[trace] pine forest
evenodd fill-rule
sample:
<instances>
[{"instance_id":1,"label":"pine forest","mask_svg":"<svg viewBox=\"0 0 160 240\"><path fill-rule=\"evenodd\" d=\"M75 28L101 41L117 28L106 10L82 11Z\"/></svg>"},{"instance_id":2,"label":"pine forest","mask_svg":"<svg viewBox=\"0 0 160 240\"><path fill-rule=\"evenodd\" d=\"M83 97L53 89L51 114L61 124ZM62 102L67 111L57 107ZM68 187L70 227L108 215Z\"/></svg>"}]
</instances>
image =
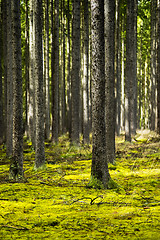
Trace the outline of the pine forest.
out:
<instances>
[{"instance_id":1,"label":"pine forest","mask_svg":"<svg viewBox=\"0 0 160 240\"><path fill-rule=\"evenodd\" d=\"M0 0L0 239L61 239L101 239L156 240L160 239L160 88L160 0Z\"/></svg>"}]
</instances>

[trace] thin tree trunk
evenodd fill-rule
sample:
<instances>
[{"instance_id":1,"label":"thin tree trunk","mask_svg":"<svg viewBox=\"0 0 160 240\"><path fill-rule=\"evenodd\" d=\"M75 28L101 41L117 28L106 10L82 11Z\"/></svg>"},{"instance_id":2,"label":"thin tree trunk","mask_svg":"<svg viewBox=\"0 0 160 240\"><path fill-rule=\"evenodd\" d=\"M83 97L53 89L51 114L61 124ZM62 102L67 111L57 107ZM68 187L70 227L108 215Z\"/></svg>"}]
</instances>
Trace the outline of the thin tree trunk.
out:
<instances>
[{"instance_id":1,"label":"thin tree trunk","mask_svg":"<svg viewBox=\"0 0 160 240\"><path fill-rule=\"evenodd\" d=\"M55 0L54 5L55 16L54 21L54 30L52 44L53 44L52 49L52 141L54 142L58 142L59 124L59 0Z\"/></svg>"},{"instance_id":2,"label":"thin tree trunk","mask_svg":"<svg viewBox=\"0 0 160 240\"><path fill-rule=\"evenodd\" d=\"M12 0L11 4L12 16L12 43L13 59L12 61L13 65L12 69L13 89L13 155L10 168L10 178L15 179L23 178L23 112L22 91L22 67L21 60L22 56L21 49L21 31L20 10L20 1L18 0Z\"/></svg>"},{"instance_id":3,"label":"thin tree trunk","mask_svg":"<svg viewBox=\"0 0 160 240\"><path fill-rule=\"evenodd\" d=\"M89 8L88 0L85 0L84 3L84 61L83 80L83 139L84 143L89 143L89 134L90 130L89 125Z\"/></svg>"},{"instance_id":4,"label":"thin tree trunk","mask_svg":"<svg viewBox=\"0 0 160 240\"><path fill-rule=\"evenodd\" d=\"M117 136L121 135L120 134L120 129L121 123L120 125L121 119L121 79L120 68L121 70L120 63L121 65L120 58L121 44L121 40L120 35L121 37L120 20L120 0L116 0L116 19L115 36L115 72L116 90L116 130L115 128Z\"/></svg>"},{"instance_id":5,"label":"thin tree trunk","mask_svg":"<svg viewBox=\"0 0 160 240\"><path fill-rule=\"evenodd\" d=\"M29 12L28 5L28 0L25 0L25 22L26 26L25 31L25 95L26 93L25 98L25 114L26 112L25 121L25 128L26 134L28 137L28 108L29 92L29 25L28 10Z\"/></svg>"},{"instance_id":6,"label":"thin tree trunk","mask_svg":"<svg viewBox=\"0 0 160 240\"><path fill-rule=\"evenodd\" d=\"M1 14L2 8L1 4L0 6L0 144L2 144L4 139L3 137L4 135L3 114L3 97L2 82L2 20L1 16L2 18L2 12Z\"/></svg>"},{"instance_id":7,"label":"thin tree trunk","mask_svg":"<svg viewBox=\"0 0 160 240\"><path fill-rule=\"evenodd\" d=\"M50 84L49 77L49 0L45 0L45 44L45 62L46 60L45 69L45 138L48 139L49 139L50 135L50 93L49 82Z\"/></svg>"},{"instance_id":8,"label":"thin tree trunk","mask_svg":"<svg viewBox=\"0 0 160 240\"><path fill-rule=\"evenodd\" d=\"M115 113L116 109L115 100L114 90L115 80L114 68L115 54L115 45L114 47L115 39L115 1L113 0L111 1L106 1L105 4L105 68L106 82L105 87L106 101L105 105L106 123L106 157L108 162L113 163L114 163L115 157L115 125L116 121L115 117L116 117Z\"/></svg>"},{"instance_id":9,"label":"thin tree trunk","mask_svg":"<svg viewBox=\"0 0 160 240\"><path fill-rule=\"evenodd\" d=\"M151 123L150 126L151 130L155 130L156 114L156 14L157 0L152 0L151 3L151 100L150 98L151 104L151 113L150 111L151 119L150 118Z\"/></svg>"},{"instance_id":10,"label":"thin tree trunk","mask_svg":"<svg viewBox=\"0 0 160 240\"><path fill-rule=\"evenodd\" d=\"M43 84L43 70L42 49L42 0L35 0L34 3L34 25L35 33L34 31L35 40L34 44L35 52L34 65L35 71L34 69L35 89L35 127L36 131L35 138L35 169L43 168L45 163L44 141L44 105Z\"/></svg>"},{"instance_id":11,"label":"thin tree trunk","mask_svg":"<svg viewBox=\"0 0 160 240\"><path fill-rule=\"evenodd\" d=\"M12 139L13 133L13 88L12 69L12 65L13 67L12 58L12 33L11 14L11 0L9 0L7 3L7 40L6 38L7 46L7 122L6 141L6 150L7 156L11 156L12 155L13 145L13 137Z\"/></svg>"},{"instance_id":12,"label":"thin tree trunk","mask_svg":"<svg viewBox=\"0 0 160 240\"><path fill-rule=\"evenodd\" d=\"M3 75L4 75L3 81L4 87L4 125L3 129L4 133L4 141L6 144L7 134L7 44L5 44L6 42L8 29L7 28L7 4L6 0L2 0L2 18L3 26L2 24L3 38L3 65L4 71Z\"/></svg>"},{"instance_id":13,"label":"thin tree trunk","mask_svg":"<svg viewBox=\"0 0 160 240\"><path fill-rule=\"evenodd\" d=\"M71 98L72 106L71 104L72 118L71 139L72 143L79 144L79 120L80 100L80 0L74 0L73 3L73 19L72 38L72 67L71 86L71 92L72 96Z\"/></svg>"},{"instance_id":14,"label":"thin tree trunk","mask_svg":"<svg viewBox=\"0 0 160 240\"><path fill-rule=\"evenodd\" d=\"M71 58L70 54L71 50L71 46L70 31L70 0L68 0L67 3L67 36L68 40L67 49L67 54L68 58L67 56L68 61L67 68L67 129L69 133L69 138L71 138L71 70L70 72L71 64Z\"/></svg>"},{"instance_id":15,"label":"thin tree trunk","mask_svg":"<svg viewBox=\"0 0 160 240\"><path fill-rule=\"evenodd\" d=\"M29 49L29 86L28 95L29 93L27 104L28 102L28 131L29 137L32 142L32 143L35 148L35 98L34 94L35 90L34 71L34 50L35 52L34 45L34 41L35 41L34 37L34 33L33 16L33 4L34 4L33 0L30 0L30 32Z\"/></svg>"},{"instance_id":16,"label":"thin tree trunk","mask_svg":"<svg viewBox=\"0 0 160 240\"><path fill-rule=\"evenodd\" d=\"M160 134L160 0L157 0L157 133Z\"/></svg>"}]
</instances>

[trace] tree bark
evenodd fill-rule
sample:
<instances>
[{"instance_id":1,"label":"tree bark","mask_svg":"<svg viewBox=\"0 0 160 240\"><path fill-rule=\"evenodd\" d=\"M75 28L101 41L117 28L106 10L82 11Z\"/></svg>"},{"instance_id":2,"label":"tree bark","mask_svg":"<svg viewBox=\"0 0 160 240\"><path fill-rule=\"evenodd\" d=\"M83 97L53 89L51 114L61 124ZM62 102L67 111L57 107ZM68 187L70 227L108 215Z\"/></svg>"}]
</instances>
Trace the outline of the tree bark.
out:
<instances>
[{"instance_id":1,"label":"tree bark","mask_svg":"<svg viewBox=\"0 0 160 240\"><path fill-rule=\"evenodd\" d=\"M11 4L12 18L12 49L13 53L12 68L13 91L13 156L11 161L10 172L10 178L12 179L16 179L23 178L23 112L22 91L22 69L21 60L22 56L21 49L21 31L20 10L20 1L18 0L12 0Z\"/></svg>"},{"instance_id":2,"label":"tree bark","mask_svg":"<svg viewBox=\"0 0 160 240\"><path fill-rule=\"evenodd\" d=\"M27 100L28 106L28 133L29 137L32 142L34 149L35 147L35 98L34 94L35 90L34 71L34 50L35 52L34 45L34 41L35 41L34 37L34 33L33 16L33 0L30 0L30 26L29 47L29 81L28 98L28 102Z\"/></svg>"},{"instance_id":3,"label":"tree bark","mask_svg":"<svg viewBox=\"0 0 160 240\"><path fill-rule=\"evenodd\" d=\"M115 96L114 92L115 80L114 66L115 56L115 1L113 0L108 0L106 1L105 2L105 76L106 80L105 87L105 91L106 99L105 103L106 125L106 153L107 161L111 163L114 163L115 157L115 130L116 116L115 111L116 113Z\"/></svg>"},{"instance_id":4,"label":"tree bark","mask_svg":"<svg viewBox=\"0 0 160 240\"><path fill-rule=\"evenodd\" d=\"M157 0L157 133L160 134L160 0Z\"/></svg>"},{"instance_id":5,"label":"tree bark","mask_svg":"<svg viewBox=\"0 0 160 240\"><path fill-rule=\"evenodd\" d=\"M151 3L151 100L150 98L151 103L150 116L151 114L150 121L150 126L151 130L155 130L156 116L156 14L157 0L152 0Z\"/></svg>"},{"instance_id":6,"label":"tree bark","mask_svg":"<svg viewBox=\"0 0 160 240\"><path fill-rule=\"evenodd\" d=\"M83 142L88 144L89 142L89 134L90 130L89 125L89 5L88 0L85 0L84 3L84 58L83 83Z\"/></svg>"},{"instance_id":7,"label":"tree bark","mask_svg":"<svg viewBox=\"0 0 160 240\"><path fill-rule=\"evenodd\" d=\"M50 135L50 90L49 85L50 87L49 76L49 0L45 0L45 59L46 63L45 68L45 138L48 139L49 139Z\"/></svg>"},{"instance_id":8,"label":"tree bark","mask_svg":"<svg viewBox=\"0 0 160 240\"><path fill-rule=\"evenodd\" d=\"M7 156L11 156L12 155L13 145L13 138L12 140L13 132L13 89L12 70L12 32L11 13L11 0L9 0L7 3L7 40L6 38L7 46L7 86L7 117L6 136L6 150Z\"/></svg>"},{"instance_id":9,"label":"tree bark","mask_svg":"<svg viewBox=\"0 0 160 240\"><path fill-rule=\"evenodd\" d=\"M71 139L72 143L79 144L79 120L80 100L80 0L74 0L73 3L73 18L72 37L72 67L71 86L71 108L72 114L71 125L72 123L71 132Z\"/></svg>"},{"instance_id":10,"label":"tree bark","mask_svg":"<svg viewBox=\"0 0 160 240\"><path fill-rule=\"evenodd\" d=\"M104 27L104 1L95 0L91 2L91 25L92 47L92 70L91 68L92 76L92 156L91 179L91 184L95 187L104 186L102 187L107 188L110 177L108 169L106 154L106 150L105 127L105 58Z\"/></svg>"},{"instance_id":11,"label":"tree bark","mask_svg":"<svg viewBox=\"0 0 160 240\"><path fill-rule=\"evenodd\" d=\"M35 51L34 60L34 70L35 90L35 128L36 132L35 137L35 169L43 168L45 163L44 141L44 105L43 84L43 70L42 49L42 0L35 0L34 3L34 20L35 30L34 35L35 39L34 46Z\"/></svg>"},{"instance_id":12,"label":"tree bark","mask_svg":"<svg viewBox=\"0 0 160 240\"><path fill-rule=\"evenodd\" d=\"M4 139L3 137L4 135L3 114L3 97L2 82L2 20L1 16L2 18L2 12L1 14L2 8L2 6L0 6L0 130L1 128L0 133L0 144L2 144Z\"/></svg>"},{"instance_id":13,"label":"tree bark","mask_svg":"<svg viewBox=\"0 0 160 240\"><path fill-rule=\"evenodd\" d=\"M58 143L59 124L59 0L55 0L54 5L55 16L54 21L54 30L52 42L52 141L56 143L57 141Z\"/></svg>"},{"instance_id":14,"label":"tree bark","mask_svg":"<svg viewBox=\"0 0 160 240\"><path fill-rule=\"evenodd\" d=\"M125 140L127 141L131 141L131 133L135 134L136 130L136 119L135 114L136 110L136 22L135 18L136 10L136 1L134 0L128 0L127 3L127 19L126 40L126 66L125 87L125 97L126 95L125 102Z\"/></svg>"}]
</instances>

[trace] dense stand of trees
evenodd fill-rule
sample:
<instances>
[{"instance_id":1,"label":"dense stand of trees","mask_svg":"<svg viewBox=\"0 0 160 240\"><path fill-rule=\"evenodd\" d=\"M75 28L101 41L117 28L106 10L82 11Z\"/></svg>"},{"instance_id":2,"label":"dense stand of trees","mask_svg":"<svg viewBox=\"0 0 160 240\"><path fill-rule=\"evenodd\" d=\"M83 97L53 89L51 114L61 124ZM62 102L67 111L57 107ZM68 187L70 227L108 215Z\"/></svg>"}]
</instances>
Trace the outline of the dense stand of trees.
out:
<instances>
[{"instance_id":1,"label":"dense stand of trees","mask_svg":"<svg viewBox=\"0 0 160 240\"><path fill-rule=\"evenodd\" d=\"M17 0L0 0L0 144L5 143L7 156L12 156L10 175L14 179L23 177L23 139L24 133L30 140L35 150L35 169L45 167L45 158L44 143L45 139L58 143L58 137L62 134L68 133L72 144L80 145L80 135L82 135L84 144L90 143L90 133L92 133L93 157L91 174L92 178L102 182L103 186L107 187L110 176L108 170L108 162L114 163L115 157L115 131L117 135L124 131L126 141L131 141L132 135L136 134L136 129L148 128L157 131L160 135L160 5L159 0L110 0L104 1L72 0L27 0L23 1Z\"/></svg>"}]
</instances>

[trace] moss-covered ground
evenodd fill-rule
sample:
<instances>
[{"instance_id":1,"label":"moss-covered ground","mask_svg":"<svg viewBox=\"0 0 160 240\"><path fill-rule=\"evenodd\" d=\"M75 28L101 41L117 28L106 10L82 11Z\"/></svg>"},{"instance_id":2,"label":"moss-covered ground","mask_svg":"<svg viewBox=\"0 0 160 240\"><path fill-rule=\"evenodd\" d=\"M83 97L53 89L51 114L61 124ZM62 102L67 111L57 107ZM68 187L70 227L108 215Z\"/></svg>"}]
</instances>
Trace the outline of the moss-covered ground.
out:
<instances>
[{"instance_id":1,"label":"moss-covered ground","mask_svg":"<svg viewBox=\"0 0 160 240\"><path fill-rule=\"evenodd\" d=\"M138 240L160 240L160 139L150 132L145 135L138 134L131 143L124 142L124 136L116 137L116 160L115 165L109 165L110 172L112 179L119 185L112 189L107 190L97 189L91 189L86 187L89 182L91 165L91 146L83 146L79 148L70 145L66 136L61 137L58 145L54 145L50 143L46 143L46 158L47 166L46 170L34 172L34 152L30 143L25 140L24 145L24 181L18 182L13 182L8 179L9 165L10 160L6 158L5 147L0 145L0 239L63 239L108 239L117 240L121 239Z\"/></svg>"}]
</instances>

